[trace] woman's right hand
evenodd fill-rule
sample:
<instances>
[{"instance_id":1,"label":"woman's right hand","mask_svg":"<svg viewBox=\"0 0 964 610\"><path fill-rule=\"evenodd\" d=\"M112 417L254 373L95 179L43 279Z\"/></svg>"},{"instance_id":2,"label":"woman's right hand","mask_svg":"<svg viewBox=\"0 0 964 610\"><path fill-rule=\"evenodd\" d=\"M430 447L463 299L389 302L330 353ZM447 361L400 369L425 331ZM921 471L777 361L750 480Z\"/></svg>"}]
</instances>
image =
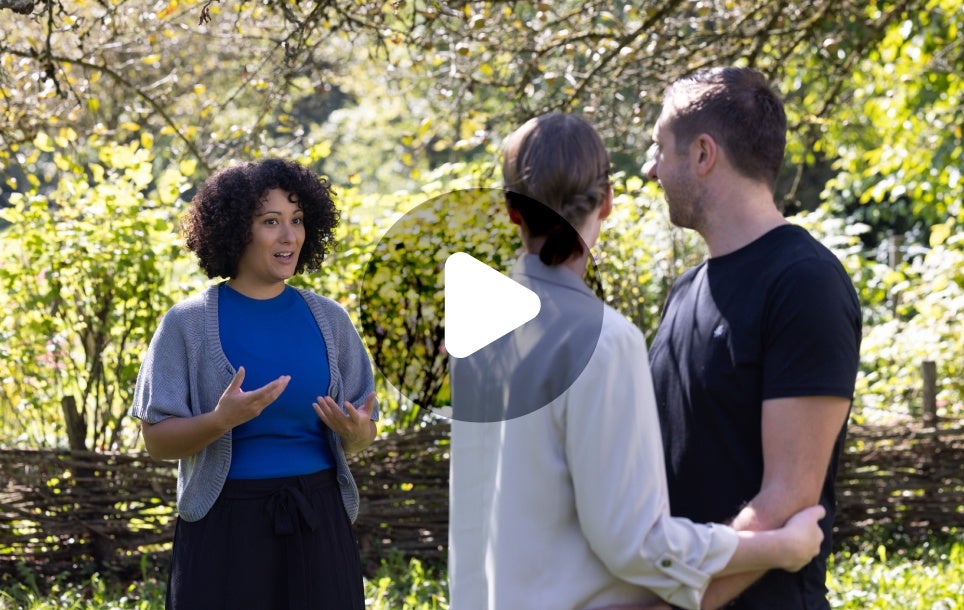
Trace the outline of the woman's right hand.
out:
<instances>
[{"instance_id":1,"label":"woman's right hand","mask_svg":"<svg viewBox=\"0 0 964 610\"><path fill-rule=\"evenodd\" d=\"M827 513L822 505L815 505L800 511L792 516L779 531L784 539L787 548L785 563L780 567L791 572L796 572L808 564L819 552L824 536L823 532L818 523Z\"/></svg>"},{"instance_id":2,"label":"woman's right hand","mask_svg":"<svg viewBox=\"0 0 964 610\"><path fill-rule=\"evenodd\" d=\"M233 428L256 417L282 393L291 377L284 375L258 389L248 392L241 390L241 384L244 378L244 367L240 368L223 393L213 411L190 417L169 417L153 424L142 422L142 430L146 447L150 455L156 459L180 459L196 454Z\"/></svg>"},{"instance_id":3,"label":"woman's right hand","mask_svg":"<svg viewBox=\"0 0 964 610\"><path fill-rule=\"evenodd\" d=\"M277 399L286 387L291 377L287 375L283 375L258 389L246 392L240 388L245 375L245 368L241 366L221 396L214 410L220 424L225 430L229 430L258 416L263 410Z\"/></svg>"}]
</instances>

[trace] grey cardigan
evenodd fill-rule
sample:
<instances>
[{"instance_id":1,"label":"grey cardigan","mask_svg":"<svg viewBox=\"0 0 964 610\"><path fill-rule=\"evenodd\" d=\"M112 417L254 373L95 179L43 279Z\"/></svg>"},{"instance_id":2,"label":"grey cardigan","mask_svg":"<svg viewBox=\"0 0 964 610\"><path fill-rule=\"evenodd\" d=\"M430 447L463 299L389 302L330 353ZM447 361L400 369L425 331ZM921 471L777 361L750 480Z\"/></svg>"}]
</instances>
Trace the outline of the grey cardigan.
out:
<instances>
[{"instance_id":1,"label":"grey cardigan","mask_svg":"<svg viewBox=\"0 0 964 610\"><path fill-rule=\"evenodd\" d=\"M203 292L175 305L163 318L151 341L138 375L131 415L152 424L170 417L190 417L212 411L235 373L221 347L218 322L218 288L216 284ZM346 400L358 405L374 390L372 367L363 343L344 309L334 301L303 289L297 289L308 305L320 329L327 347L331 379L329 393L340 406ZM230 431L196 454L179 460L177 487L177 509L180 517L187 521L197 521L206 515L221 492L230 467L232 435ZM336 462L337 478L346 511L352 523L357 518L359 503L359 493L348 466L339 436L328 429L329 439ZM377 419L377 406L371 419Z\"/></svg>"}]
</instances>

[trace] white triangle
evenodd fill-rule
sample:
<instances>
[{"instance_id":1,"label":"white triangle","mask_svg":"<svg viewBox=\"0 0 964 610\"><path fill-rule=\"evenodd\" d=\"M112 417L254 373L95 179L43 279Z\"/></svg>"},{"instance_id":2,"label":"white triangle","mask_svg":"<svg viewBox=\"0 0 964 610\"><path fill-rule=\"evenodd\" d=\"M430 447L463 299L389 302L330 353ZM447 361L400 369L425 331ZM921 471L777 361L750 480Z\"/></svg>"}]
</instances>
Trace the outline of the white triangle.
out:
<instances>
[{"instance_id":1,"label":"white triangle","mask_svg":"<svg viewBox=\"0 0 964 610\"><path fill-rule=\"evenodd\" d=\"M456 252L447 258L444 268L444 342L446 350L452 357L465 358L482 348L536 317L542 306L537 294L473 257L463 252Z\"/></svg>"}]
</instances>

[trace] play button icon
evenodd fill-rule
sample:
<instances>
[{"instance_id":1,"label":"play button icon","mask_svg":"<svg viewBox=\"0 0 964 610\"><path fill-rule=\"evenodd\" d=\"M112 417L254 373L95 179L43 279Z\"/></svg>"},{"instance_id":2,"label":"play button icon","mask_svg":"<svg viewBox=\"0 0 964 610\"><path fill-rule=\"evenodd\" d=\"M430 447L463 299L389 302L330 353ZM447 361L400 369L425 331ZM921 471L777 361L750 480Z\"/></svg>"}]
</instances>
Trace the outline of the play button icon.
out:
<instances>
[{"instance_id":1,"label":"play button icon","mask_svg":"<svg viewBox=\"0 0 964 610\"><path fill-rule=\"evenodd\" d=\"M444 268L444 334L445 348L450 355L457 358L465 358L536 317L542 307L537 294L468 254L463 252L456 252L447 258Z\"/></svg>"},{"instance_id":2,"label":"play button icon","mask_svg":"<svg viewBox=\"0 0 964 610\"><path fill-rule=\"evenodd\" d=\"M382 381L391 384L385 402L394 401L384 412L400 427L418 426L420 421L442 414L463 422L489 422L517 418L533 412L561 398L583 371L599 341L605 304L578 272L559 266L542 265L539 255L523 251L518 227L509 221L503 189L478 188L452 191L424 201L396 219L371 249L358 288L360 333ZM585 277L599 277L590 256Z\"/></svg>"}]
</instances>

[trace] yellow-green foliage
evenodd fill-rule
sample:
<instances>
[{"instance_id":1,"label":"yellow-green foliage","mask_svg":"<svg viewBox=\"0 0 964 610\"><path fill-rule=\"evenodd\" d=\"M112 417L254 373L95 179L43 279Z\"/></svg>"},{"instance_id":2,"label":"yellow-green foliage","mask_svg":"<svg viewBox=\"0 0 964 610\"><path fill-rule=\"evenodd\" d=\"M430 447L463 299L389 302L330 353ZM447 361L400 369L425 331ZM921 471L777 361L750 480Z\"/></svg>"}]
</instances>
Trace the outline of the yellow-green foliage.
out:
<instances>
[{"instance_id":1,"label":"yellow-green foliage","mask_svg":"<svg viewBox=\"0 0 964 610\"><path fill-rule=\"evenodd\" d=\"M157 164L152 137L146 133L120 144L94 134L84 139L68 128L51 135L40 133L23 163L34 170L10 198L11 207L0 210L0 217L12 226L0 234L0 308L9 313L0 320L0 423L6 444L63 445L64 428L50 422L61 422L60 404L67 397L74 399L85 429L74 441L92 450L129 448L132 435L125 432L125 415L144 348L160 316L183 291L181 286L183 261L174 237L179 198L193 164Z\"/></svg>"},{"instance_id":2,"label":"yellow-green foliage","mask_svg":"<svg viewBox=\"0 0 964 610\"><path fill-rule=\"evenodd\" d=\"M914 558L906 558L907 553L889 554L884 546L878 547L876 555L843 553L831 558L828 582L832 608L842 610L953 610L964 607L964 544L956 543L944 549L929 549L927 540L921 540L919 548L910 553Z\"/></svg>"},{"instance_id":3,"label":"yellow-green foliage","mask_svg":"<svg viewBox=\"0 0 964 610\"><path fill-rule=\"evenodd\" d=\"M861 249L859 235L868 227L848 223L843 219L831 216L826 207L812 213L799 215L791 220L806 227L836 252L854 281L863 310L864 330L861 348L861 365L856 386L854 415L857 421L872 421L900 415L918 415L920 411L922 384L920 371L923 360L935 360L938 372L937 389L938 415L949 418L960 417L964 411L964 315L964 233L953 217L932 226L928 247L919 247L910 258L894 267L871 259Z\"/></svg>"},{"instance_id":4,"label":"yellow-green foliage","mask_svg":"<svg viewBox=\"0 0 964 610\"><path fill-rule=\"evenodd\" d=\"M137 369L157 320L171 304L206 283L175 231L193 166L158 159L149 135L116 145L94 136L83 142L64 129L54 137L38 135L30 180L2 216L17 228L0 233L0 307L18 313L0 322L0 398L5 441L34 445L65 444L60 404L65 396L74 396L86 418L88 447L135 447L133 429L124 417ZM445 357L441 347L441 265L449 252L465 251L507 270L519 244L503 237L514 232L501 209L498 172L492 163L446 165L427 177L421 191L374 195L350 186L336 189L341 216L336 247L320 269L293 280L342 302L355 321L382 370L379 383L388 427L408 428L420 424L427 408L447 401ZM865 330L855 412L857 419L914 411L918 408L920 360L930 357L938 362L940 413L950 416L962 412L964 337L959 321L964 313L964 237L952 218L933 227L930 248L895 269L868 259L860 250L860 226L850 225L822 210L791 219L809 229L837 252L854 279L864 307ZM593 252L596 281L604 298L652 336L666 292L679 273L706 255L696 233L671 228L659 190L636 176L614 176L614 209ZM466 194L488 193L492 199L481 203L471 230L446 231L446 205ZM403 213L417 208L422 218L416 236L386 264L375 265L397 233L385 235ZM401 256L426 273L407 285L397 283Z\"/></svg>"}]
</instances>

